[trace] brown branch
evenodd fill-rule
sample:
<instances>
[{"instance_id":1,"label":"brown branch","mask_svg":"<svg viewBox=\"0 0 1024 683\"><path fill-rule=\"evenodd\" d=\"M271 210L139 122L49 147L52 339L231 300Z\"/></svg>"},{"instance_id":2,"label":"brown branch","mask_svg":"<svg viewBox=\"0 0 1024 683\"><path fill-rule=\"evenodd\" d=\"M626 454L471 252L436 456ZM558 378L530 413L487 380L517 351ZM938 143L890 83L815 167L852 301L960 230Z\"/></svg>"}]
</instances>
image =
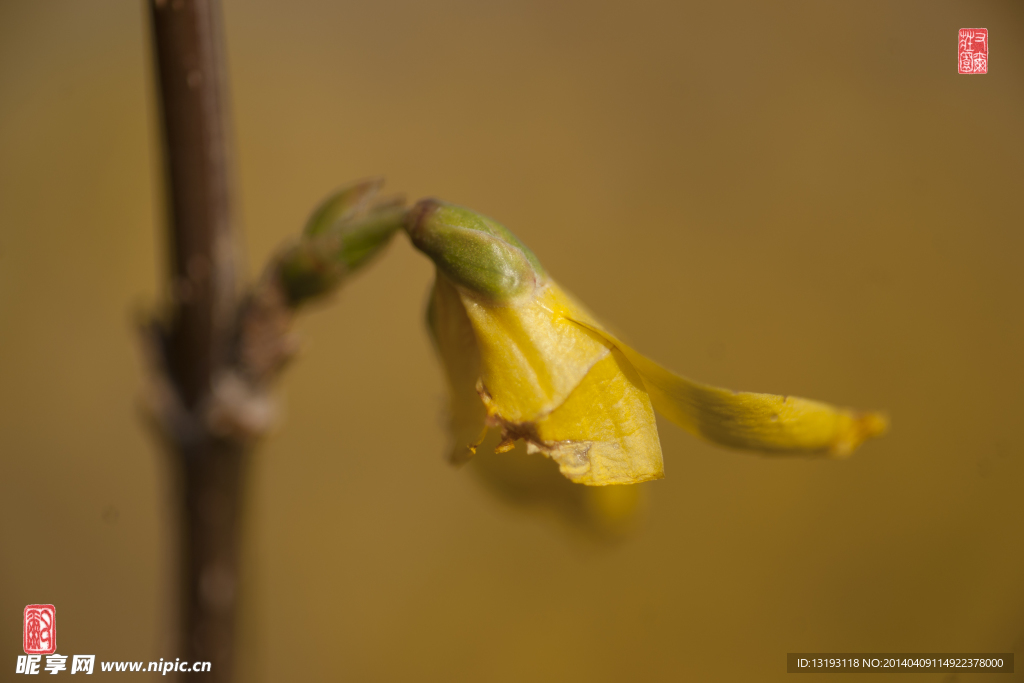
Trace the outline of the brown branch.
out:
<instances>
[{"instance_id":1,"label":"brown branch","mask_svg":"<svg viewBox=\"0 0 1024 683\"><path fill-rule=\"evenodd\" d=\"M191 408L209 391L213 373L225 355L228 329L235 306L234 253L230 177L224 101L225 95L218 0L153 0L150 5L162 108L171 226L171 271L175 303L168 342L168 362L186 405Z\"/></svg>"},{"instance_id":2,"label":"brown branch","mask_svg":"<svg viewBox=\"0 0 1024 683\"><path fill-rule=\"evenodd\" d=\"M272 258L262 277L243 298L237 295L232 230L231 181L220 9L217 0L150 0L166 168L170 249L170 309L164 319L145 322L142 339L151 375L150 413L169 450L177 477L176 502L180 537L180 659L213 663L206 680L232 681L245 469L254 444L272 425L274 413L270 386L297 348L289 330L296 308L334 292L349 274L373 259L404 224L405 210L401 198L376 199L382 181L372 180L353 184L332 195L313 214L301 239Z\"/></svg>"},{"instance_id":3,"label":"brown branch","mask_svg":"<svg viewBox=\"0 0 1024 683\"><path fill-rule=\"evenodd\" d=\"M243 477L250 442L211 433L204 418L230 351L237 310L229 155L219 3L215 0L150 0L155 60L158 76L166 170L170 246L171 311L155 337L155 361L162 386L164 428L178 475L177 503L180 520L181 659L213 662L207 680L232 680Z\"/></svg>"}]
</instances>

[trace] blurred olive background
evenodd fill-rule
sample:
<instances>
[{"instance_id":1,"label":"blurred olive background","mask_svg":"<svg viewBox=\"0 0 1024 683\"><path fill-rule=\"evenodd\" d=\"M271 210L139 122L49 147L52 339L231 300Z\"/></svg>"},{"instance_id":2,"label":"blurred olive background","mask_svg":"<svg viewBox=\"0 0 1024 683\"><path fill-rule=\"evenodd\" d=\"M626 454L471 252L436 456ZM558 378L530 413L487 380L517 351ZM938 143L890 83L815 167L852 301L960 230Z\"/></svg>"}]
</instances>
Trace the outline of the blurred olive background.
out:
<instances>
[{"instance_id":1,"label":"blurred olive background","mask_svg":"<svg viewBox=\"0 0 1024 683\"><path fill-rule=\"evenodd\" d=\"M890 412L893 430L846 461L774 459L719 449L660 422L667 478L645 486L645 514L629 536L601 543L555 515L515 508L493 496L472 472L445 464L444 384L421 319L433 268L401 238L333 301L300 318L304 350L280 386L286 417L255 458L252 471L241 651L243 681L428 680L460 681L783 680L786 651L1009 651L1024 652L1024 509L1021 226L1024 172L1024 5L1008 2L686 3L672 2L229 2L225 6L244 253L250 277L332 188L377 173L412 200L429 194L478 209L512 227L559 280L644 352L691 377L728 387L799 395ZM171 517L166 464L138 408L145 382L132 319L164 296L163 206L147 19L142 2L5 0L0 6L0 611L0 679L21 651L21 610L32 601L57 605L60 653L137 660L173 658ZM957 75L957 30L987 26L992 42L988 76ZM917 680L964 681L973 677L933 674Z\"/></svg>"}]
</instances>

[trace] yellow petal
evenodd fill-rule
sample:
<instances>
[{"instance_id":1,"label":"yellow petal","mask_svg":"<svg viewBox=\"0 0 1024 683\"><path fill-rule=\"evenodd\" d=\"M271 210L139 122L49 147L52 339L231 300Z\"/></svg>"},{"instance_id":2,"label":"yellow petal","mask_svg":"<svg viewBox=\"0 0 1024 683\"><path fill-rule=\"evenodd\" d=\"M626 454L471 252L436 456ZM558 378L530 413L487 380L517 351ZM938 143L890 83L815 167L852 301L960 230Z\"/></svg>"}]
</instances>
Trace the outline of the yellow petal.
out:
<instances>
[{"instance_id":1,"label":"yellow petal","mask_svg":"<svg viewBox=\"0 0 1024 683\"><path fill-rule=\"evenodd\" d=\"M609 344L585 332L567 318L589 320L589 316L581 310L553 283L547 281L528 294L508 303L496 304L480 300L471 293L459 290L479 346L481 393L487 397L490 412L511 423L534 422L562 404L595 364L609 354Z\"/></svg>"},{"instance_id":2,"label":"yellow petal","mask_svg":"<svg viewBox=\"0 0 1024 683\"><path fill-rule=\"evenodd\" d=\"M455 464L469 460L486 434L486 412L476 388L480 372L480 362L479 351L472 327L461 300L453 285L443 276L438 274L433 289L428 310L428 326L442 362L449 387L450 407L450 426L453 442L450 458Z\"/></svg>"},{"instance_id":3,"label":"yellow petal","mask_svg":"<svg viewBox=\"0 0 1024 683\"><path fill-rule=\"evenodd\" d=\"M561 473L575 482L590 485L629 484L662 478L664 473L661 449L653 410L641 377L621 352L613 348L611 353L595 364L565 402L536 424L537 443L528 439L528 448L542 451L558 462Z\"/></svg>"},{"instance_id":4,"label":"yellow petal","mask_svg":"<svg viewBox=\"0 0 1024 683\"><path fill-rule=\"evenodd\" d=\"M802 398L747 392L736 392L697 383L673 373L647 358L588 320L578 319L579 324L603 337L625 356L641 375L655 409L684 429L719 444L739 448L771 452L822 454L837 457L847 456L867 438L881 435L887 428L887 419L879 413L861 413Z\"/></svg>"},{"instance_id":5,"label":"yellow petal","mask_svg":"<svg viewBox=\"0 0 1024 683\"><path fill-rule=\"evenodd\" d=\"M554 284L547 281L524 296L499 304L479 299L457 287L478 344L480 383L476 386L492 425L501 425L505 439L496 447L500 454L512 449L517 438L526 440L531 451L540 451L557 461L563 475L577 483L596 485L635 483L663 477L663 463L654 414L641 377L621 353L613 351L609 342L570 321L569 317L590 320L585 310Z\"/></svg>"}]
</instances>

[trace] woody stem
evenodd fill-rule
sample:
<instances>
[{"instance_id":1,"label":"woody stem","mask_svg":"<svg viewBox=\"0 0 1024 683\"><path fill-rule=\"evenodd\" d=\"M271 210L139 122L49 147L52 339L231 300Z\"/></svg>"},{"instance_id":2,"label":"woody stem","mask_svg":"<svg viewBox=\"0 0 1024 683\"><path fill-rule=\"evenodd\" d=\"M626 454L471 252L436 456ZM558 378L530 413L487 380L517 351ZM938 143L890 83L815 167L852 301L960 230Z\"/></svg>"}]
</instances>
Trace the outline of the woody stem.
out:
<instances>
[{"instance_id":1,"label":"woody stem","mask_svg":"<svg viewBox=\"0 0 1024 683\"><path fill-rule=\"evenodd\" d=\"M232 230L233 216L219 0L149 0L165 159L170 258L171 310L160 335L161 355L167 382L174 390L190 428L169 435L171 457L179 479L176 503L180 534L180 642L182 660L213 662L207 680L226 681L232 680L239 559L239 536L244 468L251 447L246 442L212 435L201 417L220 370L227 363L238 306Z\"/></svg>"}]
</instances>

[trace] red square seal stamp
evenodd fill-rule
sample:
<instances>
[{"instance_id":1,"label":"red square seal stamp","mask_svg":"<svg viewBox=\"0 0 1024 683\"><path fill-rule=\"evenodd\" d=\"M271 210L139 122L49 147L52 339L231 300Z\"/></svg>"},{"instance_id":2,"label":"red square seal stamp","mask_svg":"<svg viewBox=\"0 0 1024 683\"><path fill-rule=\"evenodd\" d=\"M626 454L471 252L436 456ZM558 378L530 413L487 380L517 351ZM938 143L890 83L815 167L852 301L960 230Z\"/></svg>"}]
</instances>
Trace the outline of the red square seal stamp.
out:
<instances>
[{"instance_id":1,"label":"red square seal stamp","mask_svg":"<svg viewBox=\"0 0 1024 683\"><path fill-rule=\"evenodd\" d=\"M24 613L23 636L24 652L27 654L52 654L56 651L55 634L55 605L34 604L25 606Z\"/></svg>"},{"instance_id":2,"label":"red square seal stamp","mask_svg":"<svg viewBox=\"0 0 1024 683\"><path fill-rule=\"evenodd\" d=\"M986 28L963 28L959 30L958 53L958 73L963 74L986 74L988 65L988 53L989 49L988 32Z\"/></svg>"}]
</instances>

